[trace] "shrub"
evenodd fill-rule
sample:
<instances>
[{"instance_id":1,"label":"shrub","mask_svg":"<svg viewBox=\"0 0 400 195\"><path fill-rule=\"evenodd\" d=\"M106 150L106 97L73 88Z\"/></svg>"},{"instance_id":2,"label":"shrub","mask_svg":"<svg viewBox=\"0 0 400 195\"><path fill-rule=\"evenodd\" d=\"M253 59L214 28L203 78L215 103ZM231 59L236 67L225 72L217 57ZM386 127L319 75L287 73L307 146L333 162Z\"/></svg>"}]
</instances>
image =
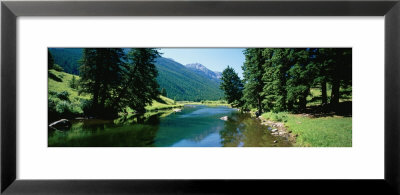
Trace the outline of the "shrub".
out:
<instances>
[{"instance_id":1,"label":"shrub","mask_svg":"<svg viewBox=\"0 0 400 195\"><path fill-rule=\"evenodd\" d=\"M93 104L92 100L81 99L81 107L84 114L84 115L89 116L93 116L94 112Z\"/></svg>"},{"instance_id":2,"label":"shrub","mask_svg":"<svg viewBox=\"0 0 400 195\"><path fill-rule=\"evenodd\" d=\"M64 70L60 65L56 64L54 64L53 69L57 71L61 71L60 72L64 71Z\"/></svg>"},{"instance_id":3,"label":"shrub","mask_svg":"<svg viewBox=\"0 0 400 195\"><path fill-rule=\"evenodd\" d=\"M69 97L69 93L66 91L62 91L64 92L57 93L56 96L58 98L61 100L67 101L70 102Z\"/></svg>"},{"instance_id":4,"label":"shrub","mask_svg":"<svg viewBox=\"0 0 400 195\"><path fill-rule=\"evenodd\" d=\"M280 112L276 113L272 112L267 112L262 115L264 118L279 122L287 122L288 120L288 113L286 112Z\"/></svg>"},{"instance_id":5,"label":"shrub","mask_svg":"<svg viewBox=\"0 0 400 195\"><path fill-rule=\"evenodd\" d=\"M62 82L62 79L60 78L56 75L49 71L48 73L48 77L53 80L58 82Z\"/></svg>"},{"instance_id":6,"label":"shrub","mask_svg":"<svg viewBox=\"0 0 400 195\"><path fill-rule=\"evenodd\" d=\"M56 106L56 110L58 114L62 117L64 117L69 118L74 116L73 108L72 108L71 104L67 101L59 101Z\"/></svg>"}]
</instances>

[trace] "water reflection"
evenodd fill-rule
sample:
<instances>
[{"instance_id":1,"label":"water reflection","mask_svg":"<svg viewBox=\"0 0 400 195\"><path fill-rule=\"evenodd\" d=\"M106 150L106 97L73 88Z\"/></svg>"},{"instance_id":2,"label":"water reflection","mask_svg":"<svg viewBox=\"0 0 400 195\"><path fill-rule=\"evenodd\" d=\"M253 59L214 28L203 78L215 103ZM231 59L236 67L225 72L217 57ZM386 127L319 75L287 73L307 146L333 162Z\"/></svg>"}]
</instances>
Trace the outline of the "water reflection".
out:
<instances>
[{"instance_id":1,"label":"water reflection","mask_svg":"<svg viewBox=\"0 0 400 195\"><path fill-rule=\"evenodd\" d=\"M98 146L109 147L109 146L134 147L219 147L223 146L228 147L248 146L252 147L259 146L290 146L290 143L280 139L277 143L273 143L277 138L270 135L266 127L260 124L258 120L251 118L249 114L239 113L237 110L222 106L216 107L210 107L202 105L191 105L183 108L181 112L176 113L171 111L160 112L134 116L125 116L115 120L86 120L74 121L71 130L67 131L56 131L49 133L49 146ZM219 120L223 116L229 116L227 121Z\"/></svg>"}]
</instances>

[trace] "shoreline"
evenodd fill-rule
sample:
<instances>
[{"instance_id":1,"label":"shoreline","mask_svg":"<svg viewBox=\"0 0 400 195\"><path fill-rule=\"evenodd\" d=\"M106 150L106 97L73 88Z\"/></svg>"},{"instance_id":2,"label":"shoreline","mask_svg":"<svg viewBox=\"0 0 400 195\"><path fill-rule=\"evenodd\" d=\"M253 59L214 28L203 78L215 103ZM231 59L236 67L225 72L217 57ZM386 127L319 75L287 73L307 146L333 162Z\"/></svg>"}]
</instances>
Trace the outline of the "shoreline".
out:
<instances>
[{"instance_id":1,"label":"shoreline","mask_svg":"<svg viewBox=\"0 0 400 195\"><path fill-rule=\"evenodd\" d=\"M251 116L259 120L260 120L261 125L268 126L269 126L268 131L272 133L270 134L276 137L282 137L287 139L287 141L292 142L290 143L296 144L296 139L298 135L292 133L292 131L287 128L283 122L279 122L266 119L261 115L258 117L255 116L255 113L251 112Z\"/></svg>"}]
</instances>

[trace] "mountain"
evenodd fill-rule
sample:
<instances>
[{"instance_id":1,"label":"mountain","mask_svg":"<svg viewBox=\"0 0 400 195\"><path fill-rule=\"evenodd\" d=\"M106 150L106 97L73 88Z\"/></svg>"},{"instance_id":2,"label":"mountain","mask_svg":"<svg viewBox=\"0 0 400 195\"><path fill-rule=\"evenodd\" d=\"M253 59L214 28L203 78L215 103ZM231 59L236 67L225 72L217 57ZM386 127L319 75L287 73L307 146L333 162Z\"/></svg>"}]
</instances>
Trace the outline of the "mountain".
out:
<instances>
[{"instance_id":1,"label":"mountain","mask_svg":"<svg viewBox=\"0 0 400 195\"><path fill-rule=\"evenodd\" d=\"M180 101L189 101L212 100L217 100L223 97L223 93L219 88L219 81L217 73L206 73L183 65L171 59L161 57L156 59L155 65L156 65L158 72L157 80L161 88L165 88L167 93L167 97ZM65 72L72 74L78 75L79 73L78 69L79 65L78 61L82 55L82 48L50 48L50 50L56 63L63 67Z\"/></svg>"},{"instance_id":2,"label":"mountain","mask_svg":"<svg viewBox=\"0 0 400 195\"><path fill-rule=\"evenodd\" d=\"M156 60L156 64L159 74L157 78L159 84L161 88L165 88L167 92L167 97L179 100L199 101L202 100L217 100L223 97L223 92L219 88L219 82L216 80L209 77L202 73L193 70L171 59L161 57Z\"/></svg>"},{"instance_id":3,"label":"mountain","mask_svg":"<svg viewBox=\"0 0 400 195\"><path fill-rule=\"evenodd\" d=\"M213 80L215 80L219 82L222 75L222 73L220 72L215 72L208 69L208 68L201 64L197 63L192 63L194 64L186 64L186 67L199 74L202 74L207 77Z\"/></svg>"},{"instance_id":4,"label":"mountain","mask_svg":"<svg viewBox=\"0 0 400 195\"><path fill-rule=\"evenodd\" d=\"M78 62L82 56L82 51L84 51L80 48L50 48L49 50L53 56L55 63L63 67L65 72L76 75L79 75L79 70L78 72L79 64Z\"/></svg>"}]
</instances>

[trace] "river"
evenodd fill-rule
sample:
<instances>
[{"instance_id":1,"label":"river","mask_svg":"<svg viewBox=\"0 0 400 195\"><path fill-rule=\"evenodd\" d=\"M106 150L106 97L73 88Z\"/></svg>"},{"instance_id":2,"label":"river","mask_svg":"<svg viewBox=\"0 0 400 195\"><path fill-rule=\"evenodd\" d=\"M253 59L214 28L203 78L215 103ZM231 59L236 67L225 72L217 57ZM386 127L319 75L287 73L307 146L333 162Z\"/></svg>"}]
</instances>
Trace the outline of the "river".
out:
<instances>
[{"instance_id":1,"label":"river","mask_svg":"<svg viewBox=\"0 0 400 195\"><path fill-rule=\"evenodd\" d=\"M235 109L224 106L185 105L181 112L165 111L154 113L148 113L144 116L137 116L126 118L122 118L115 120L101 120L95 119L73 120L71 129L66 131L49 130L48 135L48 147L54 146L65 147L73 146L80 147L282 147L291 146L291 143L287 141L283 138L272 136L267 126L261 125L259 120L253 118L247 113L241 113ZM228 116L228 120L220 120L224 116Z\"/></svg>"}]
</instances>

